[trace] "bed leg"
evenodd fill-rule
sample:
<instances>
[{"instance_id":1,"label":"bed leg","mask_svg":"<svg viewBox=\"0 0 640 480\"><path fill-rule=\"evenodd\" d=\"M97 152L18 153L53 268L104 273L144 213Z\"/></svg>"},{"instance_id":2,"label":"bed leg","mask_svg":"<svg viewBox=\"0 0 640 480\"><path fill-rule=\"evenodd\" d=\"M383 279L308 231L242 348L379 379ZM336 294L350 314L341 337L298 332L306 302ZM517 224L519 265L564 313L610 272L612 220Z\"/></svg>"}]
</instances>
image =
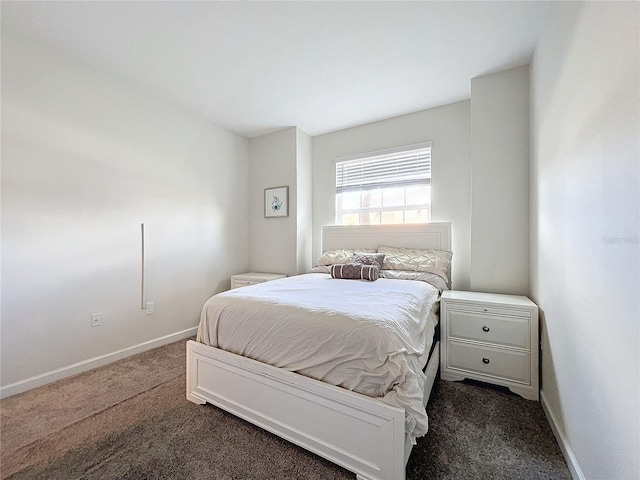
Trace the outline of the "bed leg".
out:
<instances>
[{"instance_id":1,"label":"bed leg","mask_svg":"<svg viewBox=\"0 0 640 480\"><path fill-rule=\"evenodd\" d=\"M187 393L186 398L190 401L196 404L201 405L207 403L206 400L192 393Z\"/></svg>"}]
</instances>

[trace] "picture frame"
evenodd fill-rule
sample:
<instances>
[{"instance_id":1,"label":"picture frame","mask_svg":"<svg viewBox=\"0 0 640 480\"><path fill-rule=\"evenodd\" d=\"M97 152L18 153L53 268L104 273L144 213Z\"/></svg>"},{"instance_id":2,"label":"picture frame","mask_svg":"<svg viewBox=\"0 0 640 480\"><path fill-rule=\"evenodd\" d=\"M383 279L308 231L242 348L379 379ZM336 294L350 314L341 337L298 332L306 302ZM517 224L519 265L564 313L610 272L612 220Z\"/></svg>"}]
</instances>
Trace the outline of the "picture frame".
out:
<instances>
[{"instance_id":1,"label":"picture frame","mask_svg":"<svg viewBox=\"0 0 640 480\"><path fill-rule=\"evenodd\" d=\"M264 192L264 214L265 218L288 217L289 213L289 186L282 186L280 187L265 188Z\"/></svg>"}]
</instances>

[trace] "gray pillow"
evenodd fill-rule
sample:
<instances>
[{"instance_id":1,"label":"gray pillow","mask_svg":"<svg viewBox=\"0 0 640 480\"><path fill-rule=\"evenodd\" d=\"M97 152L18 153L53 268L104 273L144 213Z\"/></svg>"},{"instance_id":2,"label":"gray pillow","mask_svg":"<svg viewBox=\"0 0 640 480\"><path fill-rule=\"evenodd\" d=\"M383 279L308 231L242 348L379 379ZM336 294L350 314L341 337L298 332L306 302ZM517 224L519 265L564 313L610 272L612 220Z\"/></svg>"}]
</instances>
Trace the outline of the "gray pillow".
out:
<instances>
[{"instance_id":1,"label":"gray pillow","mask_svg":"<svg viewBox=\"0 0 640 480\"><path fill-rule=\"evenodd\" d=\"M378 267L382 270L385 255L381 254L355 253L350 259L349 263L354 263L362 265L373 265Z\"/></svg>"}]
</instances>

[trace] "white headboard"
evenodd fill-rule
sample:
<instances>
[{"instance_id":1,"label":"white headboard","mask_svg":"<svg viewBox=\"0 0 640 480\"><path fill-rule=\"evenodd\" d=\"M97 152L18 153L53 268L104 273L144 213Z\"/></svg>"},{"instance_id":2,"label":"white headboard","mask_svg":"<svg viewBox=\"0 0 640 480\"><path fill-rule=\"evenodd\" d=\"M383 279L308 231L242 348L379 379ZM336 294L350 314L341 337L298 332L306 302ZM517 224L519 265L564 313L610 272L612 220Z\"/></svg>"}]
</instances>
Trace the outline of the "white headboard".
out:
<instances>
[{"instance_id":1,"label":"white headboard","mask_svg":"<svg viewBox=\"0 0 640 480\"><path fill-rule=\"evenodd\" d=\"M451 222L437 222L426 224L363 225L323 226L322 252L343 248L347 249L362 248L376 248L380 245L425 249L434 249L451 251Z\"/></svg>"},{"instance_id":2,"label":"white headboard","mask_svg":"<svg viewBox=\"0 0 640 480\"><path fill-rule=\"evenodd\" d=\"M427 224L364 225L323 226L322 252L338 249L353 249L360 248L375 249L380 245L424 249L433 249L451 251L451 222L436 222ZM451 287L451 268L447 273L449 279L448 286Z\"/></svg>"}]
</instances>

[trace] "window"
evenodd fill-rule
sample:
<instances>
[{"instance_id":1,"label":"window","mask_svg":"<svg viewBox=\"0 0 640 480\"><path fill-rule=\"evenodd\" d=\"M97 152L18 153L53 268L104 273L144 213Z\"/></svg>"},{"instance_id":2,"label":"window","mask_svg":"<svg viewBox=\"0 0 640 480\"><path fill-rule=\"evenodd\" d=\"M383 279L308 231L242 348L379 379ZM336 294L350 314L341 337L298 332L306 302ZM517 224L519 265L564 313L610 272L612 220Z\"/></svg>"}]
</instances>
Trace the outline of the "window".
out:
<instances>
[{"instance_id":1,"label":"window","mask_svg":"<svg viewBox=\"0 0 640 480\"><path fill-rule=\"evenodd\" d=\"M424 223L430 221L431 213L431 142L394 150L341 159L336 162L336 224L379 224L402 223Z\"/></svg>"}]
</instances>

